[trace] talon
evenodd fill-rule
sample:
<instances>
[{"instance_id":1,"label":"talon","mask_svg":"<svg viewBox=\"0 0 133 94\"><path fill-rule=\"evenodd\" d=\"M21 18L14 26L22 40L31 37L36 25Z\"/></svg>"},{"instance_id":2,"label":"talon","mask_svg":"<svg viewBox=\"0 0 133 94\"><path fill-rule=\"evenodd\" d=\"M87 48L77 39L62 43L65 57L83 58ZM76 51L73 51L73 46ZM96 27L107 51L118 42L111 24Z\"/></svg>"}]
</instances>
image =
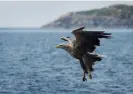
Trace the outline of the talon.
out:
<instances>
[{"instance_id":1,"label":"talon","mask_svg":"<svg viewBox=\"0 0 133 94\"><path fill-rule=\"evenodd\" d=\"M82 81L86 81L88 80L84 77L83 76Z\"/></svg>"},{"instance_id":2,"label":"talon","mask_svg":"<svg viewBox=\"0 0 133 94\"><path fill-rule=\"evenodd\" d=\"M92 75L89 75L89 79L92 79Z\"/></svg>"}]
</instances>

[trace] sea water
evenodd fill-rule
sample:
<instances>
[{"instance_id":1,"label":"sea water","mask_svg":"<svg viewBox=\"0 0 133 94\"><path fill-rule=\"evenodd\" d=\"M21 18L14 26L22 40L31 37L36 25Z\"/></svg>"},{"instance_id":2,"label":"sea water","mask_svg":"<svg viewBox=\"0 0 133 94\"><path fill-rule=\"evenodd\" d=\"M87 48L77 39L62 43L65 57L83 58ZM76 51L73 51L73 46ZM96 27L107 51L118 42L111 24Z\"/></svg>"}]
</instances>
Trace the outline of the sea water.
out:
<instances>
[{"instance_id":1,"label":"sea water","mask_svg":"<svg viewBox=\"0 0 133 94\"><path fill-rule=\"evenodd\" d=\"M105 30L112 33L112 39L101 39L101 46L96 49L96 52L105 56L101 62L97 62L94 66L95 71L92 74L93 80L88 80L84 82L82 80L82 70L80 66L79 61L71 57L68 53L61 49L56 49L56 45L65 42L59 38L62 36L69 36L74 37L70 32L72 30L58 29L10 29L6 30L0 30L0 94L133 94L133 29L114 29L116 30L111 29Z\"/></svg>"}]
</instances>

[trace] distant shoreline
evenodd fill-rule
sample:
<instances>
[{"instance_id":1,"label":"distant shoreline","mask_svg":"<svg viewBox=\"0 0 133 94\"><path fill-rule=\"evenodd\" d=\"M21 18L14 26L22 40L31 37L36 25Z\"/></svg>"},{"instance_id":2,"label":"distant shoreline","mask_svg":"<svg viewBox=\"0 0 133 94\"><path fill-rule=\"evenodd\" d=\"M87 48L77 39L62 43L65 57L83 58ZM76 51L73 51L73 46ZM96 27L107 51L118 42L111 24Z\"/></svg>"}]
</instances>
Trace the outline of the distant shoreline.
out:
<instances>
[{"instance_id":1,"label":"distant shoreline","mask_svg":"<svg viewBox=\"0 0 133 94\"><path fill-rule=\"evenodd\" d=\"M124 4L119 4L117 5L113 5L106 7L98 9L87 10L85 11L72 12L68 13L65 15L60 16L59 18L49 23L42 26L40 27L43 28L63 28L68 29L66 28L70 29L69 28L84 26L90 28L133 28L133 6Z\"/></svg>"},{"instance_id":2,"label":"distant shoreline","mask_svg":"<svg viewBox=\"0 0 133 94\"><path fill-rule=\"evenodd\" d=\"M42 34L48 33L52 34L53 33L71 33L72 31L73 30L77 28L72 28L74 29L70 28L72 29L68 28L70 29L58 28L7 28L9 29L5 28L7 29L0 29L0 34L5 33L37 33L35 34L40 33L44 33ZM121 33L133 32L133 29L131 28L105 28L107 29L103 28L99 29L101 28L85 28L85 30L89 31L87 32L92 31L99 31L112 32L112 33L115 32L123 32Z\"/></svg>"}]
</instances>

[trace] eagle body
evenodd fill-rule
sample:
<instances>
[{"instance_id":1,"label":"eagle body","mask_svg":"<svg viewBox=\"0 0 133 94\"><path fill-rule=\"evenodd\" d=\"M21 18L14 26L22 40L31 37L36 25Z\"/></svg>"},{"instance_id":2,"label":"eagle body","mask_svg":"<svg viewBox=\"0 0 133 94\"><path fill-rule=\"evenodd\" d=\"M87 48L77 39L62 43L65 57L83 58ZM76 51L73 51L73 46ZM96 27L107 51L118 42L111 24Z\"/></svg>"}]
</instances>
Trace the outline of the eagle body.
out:
<instances>
[{"instance_id":1,"label":"eagle body","mask_svg":"<svg viewBox=\"0 0 133 94\"><path fill-rule=\"evenodd\" d=\"M61 48L65 50L73 57L79 60L81 67L83 70L83 76L82 80L84 81L88 79L85 78L85 74L88 74L90 79L92 79L91 72L95 70L93 68L94 62L99 61L103 60L102 59L102 57L97 54L95 54L93 53L96 48L96 46L100 46L100 40L101 38L110 39L111 37L111 33L106 33L103 31L88 31L82 30L86 27L82 27L77 29L72 31L72 32L75 36L76 39L74 40L69 39L71 38L65 37L61 37L62 40L67 41L70 43L68 44L63 44L57 45L57 48Z\"/></svg>"}]
</instances>

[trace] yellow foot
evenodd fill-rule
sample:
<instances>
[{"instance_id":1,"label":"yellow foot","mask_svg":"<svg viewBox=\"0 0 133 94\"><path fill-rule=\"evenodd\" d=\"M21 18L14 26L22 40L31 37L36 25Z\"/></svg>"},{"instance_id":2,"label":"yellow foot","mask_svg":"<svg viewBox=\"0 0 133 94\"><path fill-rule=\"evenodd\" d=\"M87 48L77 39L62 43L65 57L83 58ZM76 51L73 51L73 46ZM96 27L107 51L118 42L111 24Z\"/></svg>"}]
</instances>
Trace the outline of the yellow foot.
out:
<instances>
[{"instance_id":1,"label":"yellow foot","mask_svg":"<svg viewBox=\"0 0 133 94\"><path fill-rule=\"evenodd\" d=\"M92 75L89 75L89 79L92 79Z\"/></svg>"}]
</instances>

